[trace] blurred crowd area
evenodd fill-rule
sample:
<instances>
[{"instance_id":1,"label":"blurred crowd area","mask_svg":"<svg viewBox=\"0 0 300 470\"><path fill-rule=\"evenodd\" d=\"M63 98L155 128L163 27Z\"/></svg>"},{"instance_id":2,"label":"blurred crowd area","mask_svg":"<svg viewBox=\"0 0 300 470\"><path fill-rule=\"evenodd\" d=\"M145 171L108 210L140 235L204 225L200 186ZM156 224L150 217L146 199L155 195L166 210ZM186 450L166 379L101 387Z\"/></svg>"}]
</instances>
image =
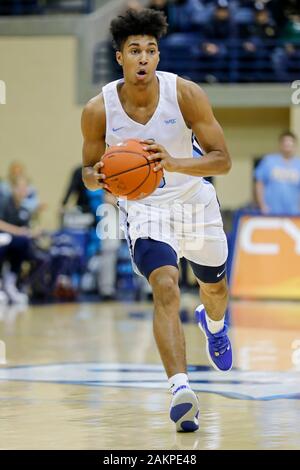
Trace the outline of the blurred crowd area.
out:
<instances>
[{"instance_id":1,"label":"blurred crowd area","mask_svg":"<svg viewBox=\"0 0 300 470\"><path fill-rule=\"evenodd\" d=\"M124 8L142 9L144 6L163 11L168 21L168 35L160 41L161 62L159 66L161 70L174 72L191 80L210 83L219 82L286 82L298 79L300 66L300 5L298 1L262 0L258 1L250 0L151 0L147 3L136 0L130 0ZM96 65L102 61L103 53L100 44L95 52L94 69L94 82L101 82L101 69ZM119 78L121 72L113 60L111 78Z\"/></svg>"},{"instance_id":2,"label":"blurred crowd area","mask_svg":"<svg viewBox=\"0 0 300 470\"><path fill-rule=\"evenodd\" d=\"M163 11L167 18L169 26L167 36L161 40L160 48L161 54L160 69L176 73L190 80L207 83L290 82L299 79L300 59L300 0L135 0L130 0L126 2L120 2L121 8L120 13L128 8L139 9L146 7ZM93 0L0 0L0 15L36 15L74 13L82 14L91 12L101 4ZM94 50L93 73L93 82L97 84L121 77L121 71L115 62L111 44L98 42ZM103 66L105 61L109 66Z\"/></svg>"},{"instance_id":3,"label":"blurred crowd area","mask_svg":"<svg viewBox=\"0 0 300 470\"><path fill-rule=\"evenodd\" d=\"M40 200L38 192L33 183L29 178L24 164L18 160L10 164L7 175L0 180L0 304L26 304L30 302L51 302L91 300L141 300L151 297L149 285L145 279L134 274L127 244L121 232L114 237L99 237L100 222L104 220L101 230L107 232L109 226L118 226L118 211L115 198L104 190L88 191L83 184L81 176L81 166L76 167L71 174L62 193L61 202L57 216L57 230L50 232L43 229L40 220L41 213L48 210L47 204ZM277 147L274 141L274 152L253 160L253 197L245 207L240 207L237 211L227 210L223 211L224 227L231 250L233 219L237 213L242 211L253 214L285 216L300 216L300 159L297 155L297 136L290 132L284 132L279 137ZM196 289L196 284L186 261L182 260L180 266L181 288L188 291Z\"/></svg>"},{"instance_id":4,"label":"blurred crowd area","mask_svg":"<svg viewBox=\"0 0 300 470\"><path fill-rule=\"evenodd\" d=\"M0 180L0 304L26 304L30 302L46 302L100 299L104 301L116 299L118 295L125 300L128 296L137 299L147 296L148 288L142 279L137 279L133 274L130 258L125 240L117 238L111 239L101 239L98 225L101 218L96 212L107 203L113 210L111 215L117 219L111 222L118 223L117 217L118 211L114 198L103 190L89 191L84 187L81 176L81 166L75 168L69 178L57 216L57 230L50 232L43 229L40 222L41 212L48 210L47 204L41 202L37 190L28 177L24 164L16 161L9 166L8 175Z\"/></svg>"},{"instance_id":5,"label":"blurred crowd area","mask_svg":"<svg viewBox=\"0 0 300 470\"><path fill-rule=\"evenodd\" d=\"M137 0L129 0L127 4L128 8L140 9L145 6L154 9L163 11L167 17L169 26L167 33L196 31L203 34L204 37L219 37L222 39L232 36L236 36L242 38L249 36L259 36L263 33L266 38L270 38L275 37L282 32L290 37L291 32L294 28L295 21L300 13L300 5L299 1L293 0L288 1L274 0L151 0L146 4Z\"/></svg>"},{"instance_id":6,"label":"blurred crowd area","mask_svg":"<svg viewBox=\"0 0 300 470\"><path fill-rule=\"evenodd\" d=\"M71 13L86 14L92 12L95 6L95 0L0 0L0 15L10 16L31 15L38 15L56 13Z\"/></svg>"}]
</instances>

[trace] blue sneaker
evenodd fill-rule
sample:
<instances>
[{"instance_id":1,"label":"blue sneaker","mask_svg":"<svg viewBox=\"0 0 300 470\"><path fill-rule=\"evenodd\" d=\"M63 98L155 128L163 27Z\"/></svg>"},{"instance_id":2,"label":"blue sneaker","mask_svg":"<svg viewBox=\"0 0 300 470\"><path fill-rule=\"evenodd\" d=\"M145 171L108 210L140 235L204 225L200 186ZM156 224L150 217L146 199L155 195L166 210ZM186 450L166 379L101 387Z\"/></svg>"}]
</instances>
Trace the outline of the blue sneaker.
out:
<instances>
[{"instance_id":1,"label":"blue sneaker","mask_svg":"<svg viewBox=\"0 0 300 470\"><path fill-rule=\"evenodd\" d=\"M205 334L207 343L206 348L208 357L211 364L216 370L223 371L229 371L232 367L232 350L230 341L227 335L228 329L228 325L224 322L224 327L219 333L213 334L209 331L206 320L205 309L203 305L199 305L195 311L195 316L199 327Z\"/></svg>"},{"instance_id":2,"label":"blue sneaker","mask_svg":"<svg viewBox=\"0 0 300 470\"><path fill-rule=\"evenodd\" d=\"M195 393L186 385L182 385L173 392L173 398L171 403L170 412L170 418L176 425L176 432L193 432L199 429L199 423L198 419L199 415L199 405L197 397Z\"/></svg>"}]
</instances>

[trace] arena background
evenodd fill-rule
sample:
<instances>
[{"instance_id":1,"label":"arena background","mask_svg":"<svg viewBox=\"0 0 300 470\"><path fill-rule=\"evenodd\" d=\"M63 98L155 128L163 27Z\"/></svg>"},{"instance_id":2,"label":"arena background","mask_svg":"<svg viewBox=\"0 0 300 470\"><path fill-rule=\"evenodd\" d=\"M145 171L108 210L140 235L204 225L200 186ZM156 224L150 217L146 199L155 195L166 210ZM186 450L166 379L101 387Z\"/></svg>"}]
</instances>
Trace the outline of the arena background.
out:
<instances>
[{"instance_id":1,"label":"arena background","mask_svg":"<svg viewBox=\"0 0 300 470\"><path fill-rule=\"evenodd\" d=\"M107 3L100 12L91 13L88 18L66 18L58 16L40 19L0 18L0 35L1 79L6 83L7 104L0 107L1 119L1 150L0 175L5 176L9 162L18 159L23 160L30 168L31 176L39 192L41 199L49 204L49 210L44 213L42 222L49 228L55 228L58 207L72 167L76 166L81 160L81 147L80 118L82 108L86 101L100 91L102 84L92 85L92 63L95 44L107 37L109 21L119 11L122 1L113 1ZM254 158L272 151L276 148L278 134L286 129L297 131L300 125L300 107L291 103L292 90L290 84L238 85L203 85L213 105L216 115L224 129L226 138L234 161L233 169L228 176L216 178L216 186L223 208L234 209L247 204L252 198L252 184L251 175ZM56 192L52 190L55 181Z\"/></svg>"}]
</instances>

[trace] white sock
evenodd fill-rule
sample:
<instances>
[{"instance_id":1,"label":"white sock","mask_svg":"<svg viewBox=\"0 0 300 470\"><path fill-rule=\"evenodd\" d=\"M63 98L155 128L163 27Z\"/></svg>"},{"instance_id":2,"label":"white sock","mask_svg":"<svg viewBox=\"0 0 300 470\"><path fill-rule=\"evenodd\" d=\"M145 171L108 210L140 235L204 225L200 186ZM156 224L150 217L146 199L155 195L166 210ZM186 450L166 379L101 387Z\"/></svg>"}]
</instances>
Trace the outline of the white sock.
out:
<instances>
[{"instance_id":1,"label":"white sock","mask_svg":"<svg viewBox=\"0 0 300 470\"><path fill-rule=\"evenodd\" d=\"M188 386L186 387L190 388L187 374L183 373L178 373L169 378L168 381L170 385L171 392L173 395L177 391L179 387L184 386Z\"/></svg>"},{"instance_id":2,"label":"white sock","mask_svg":"<svg viewBox=\"0 0 300 470\"><path fill-rule=\"evenodd\" d=\"M222 319L218 321L212 320L211 317L210 319L206 313L205 312L206 318L206 320L209 331L213 334L217 333L223 329L224 325L225 315Z\"/></svg>"}]
</instances>

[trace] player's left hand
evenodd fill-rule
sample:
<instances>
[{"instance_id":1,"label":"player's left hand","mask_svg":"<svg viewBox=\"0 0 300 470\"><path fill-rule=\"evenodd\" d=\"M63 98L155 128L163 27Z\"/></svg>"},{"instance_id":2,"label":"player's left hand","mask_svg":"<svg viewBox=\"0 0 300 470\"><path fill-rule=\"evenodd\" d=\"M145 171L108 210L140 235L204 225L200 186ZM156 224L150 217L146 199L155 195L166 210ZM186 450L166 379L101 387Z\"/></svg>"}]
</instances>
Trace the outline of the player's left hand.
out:
<instances>
[{"instance_id":1,"label":"player's left hand","mask_svg":"<svg viewBox=\"0 0 300 470\"><path fill-rule=\"evenodd\" d=\"M148 140L140 141L144 149L148 151L155 152L146 158L150 161L155 161L156 165L155 164L154 171L156 172L164 168L166 171L173 172L177 171L178 163L178 159L173 158L162 145L159 144L150 139Z\"/></svg>"}]
</instances>

